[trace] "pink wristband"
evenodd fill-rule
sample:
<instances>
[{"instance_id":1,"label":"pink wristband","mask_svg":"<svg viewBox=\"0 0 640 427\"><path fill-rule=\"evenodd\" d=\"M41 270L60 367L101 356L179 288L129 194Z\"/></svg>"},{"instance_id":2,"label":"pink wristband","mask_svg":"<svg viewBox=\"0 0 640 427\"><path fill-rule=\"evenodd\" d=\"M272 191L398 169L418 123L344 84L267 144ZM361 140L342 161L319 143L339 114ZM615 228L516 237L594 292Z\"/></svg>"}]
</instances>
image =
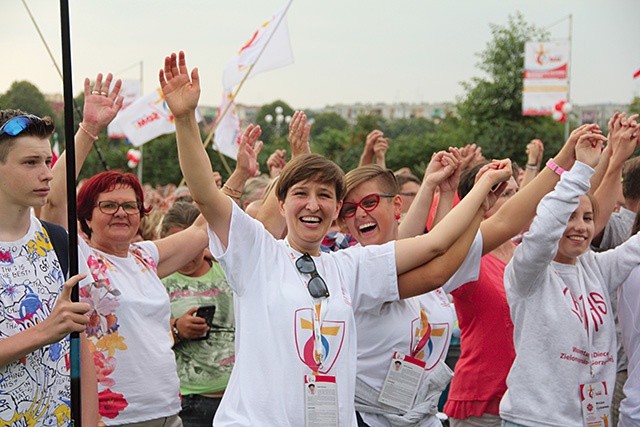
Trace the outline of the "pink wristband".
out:
<instances>
[{"instance_id":1,"label":"pink wristband","mask_svg":"<svg viewBox=\"0 0 640 427\"><path fill-rule=\"evenodd\" d=\"M548 167L555 173L559 176L561 176L566 170L561 167L555 162L553 158L551 158L547 161L546 166Z\"/></svg>"}]
</instances>

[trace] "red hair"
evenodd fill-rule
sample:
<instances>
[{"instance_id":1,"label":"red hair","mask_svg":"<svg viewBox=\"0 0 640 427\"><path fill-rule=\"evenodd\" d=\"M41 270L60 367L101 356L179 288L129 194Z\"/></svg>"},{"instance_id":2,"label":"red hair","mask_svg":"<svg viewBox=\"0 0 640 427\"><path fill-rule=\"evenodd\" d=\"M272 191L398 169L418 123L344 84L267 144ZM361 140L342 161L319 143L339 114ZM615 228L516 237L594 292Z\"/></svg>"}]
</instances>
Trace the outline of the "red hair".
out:
<instances>
[{"instance_id":1,"label":"red hair","mask_svg":"<svg viewBox=\"0 0 640 427\"><path fill-rule=\"evenodd\" d=\"M144 208L144 197L142 187L136 176L131 173L114 170L99 173L85 181L78 194L77 199L77 214L82 230L87 236L91 237L91 231L87 223L92 217L93 210L97 202L98 196L103 193L112 191L118 187L127 187L132 188L140 205L140 215L142 219L152 208Z\"/></svg>"}]
</instances>

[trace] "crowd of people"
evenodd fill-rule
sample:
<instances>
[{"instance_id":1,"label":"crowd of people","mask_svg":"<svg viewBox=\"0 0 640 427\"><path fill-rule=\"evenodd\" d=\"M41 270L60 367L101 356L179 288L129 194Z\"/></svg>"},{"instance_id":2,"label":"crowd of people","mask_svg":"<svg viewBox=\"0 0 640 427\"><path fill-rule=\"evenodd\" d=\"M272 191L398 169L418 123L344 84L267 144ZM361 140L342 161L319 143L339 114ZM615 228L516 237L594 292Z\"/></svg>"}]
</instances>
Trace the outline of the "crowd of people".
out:
<instances>
[{"instance_id":1,"label":"crowd of people","mask_svg":"<svg viewBox=\"0 0 640 427\"><path fill-rule=\"evenodd\" d=\"M79 333L83 423L88 426L371 426L631 426L640 424L639 316L640 230L640 163L632 154L640 142L637 115L614 114L605 135L595 123L579 126L543 167L544 144L535 138L524 147L528 162L520 169L508 159L486 161L480 147L468 144L433 153L421 179L405 168L394 172L386 168L385 155L394 145L379 129L371 131L364 142L359 167L346 173L332 161L310 151L310 123L303 111L295 112L289 125L290 160L285 150L276 150L267 160L268 175L259 174L260 126L249 124L239 137L236 169L225 183L212 166L201 140L195 113L200 95L199 71L187 69L184 52L166 56L158 80L175 121L178 159L187 185L143 186L131 172L105 171L79 183L77 197L79 274L69 278L53 234L67 227L66 153L51 167L52 121L17 110L0 110L0 247L1 254L0 387L4 396L0 410L0 425L71 425L70 333ZM99 135L122 108L121 82L100 73L93 82L85 78L83 117L75 137L76 175ZM445 364L453 332L459 327L461 352L455 367ZM78 285L79 301L71 300L71 289Z\"/></svg>"}]
</instances>

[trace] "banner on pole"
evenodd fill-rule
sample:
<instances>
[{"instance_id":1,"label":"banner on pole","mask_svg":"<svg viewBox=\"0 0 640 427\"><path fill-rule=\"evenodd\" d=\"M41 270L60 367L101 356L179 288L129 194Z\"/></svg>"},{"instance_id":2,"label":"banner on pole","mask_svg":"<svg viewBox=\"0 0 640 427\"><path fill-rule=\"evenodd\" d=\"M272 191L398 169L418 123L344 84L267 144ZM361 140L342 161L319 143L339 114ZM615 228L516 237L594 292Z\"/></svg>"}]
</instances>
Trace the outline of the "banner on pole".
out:
<instances>
[{"instance_id":1,"label":"banner on pole","mask_svg":"<svg viewBox=\"0 0 640 427\"><path fill-rule=\"evenodd\" d=\"M161 135L175 132L175 124L173 115L166 104L162 90L158 87L156 90L134 101L125 111L121 111L114 120L121 128L126 137L134 146L138 147L155 138ZM196 119L200 121L201 117L196 109Z\"/></svg>"},{"instance_id":2,"label":"banner on pole","mask_svg":"<svg viewBox=\"0 0 640 427\"><path fill-rule=\"evenodd\" d=\"M286 4L268 20L260 26L227 65L223 74L223 88L228 90L242 81L249 69L253 66L248 79L259 73L285 66L294 62L290 41L286 14L292 0L288 0Z\"/></svg>"},{"instance_id":3,"label":"banner on pole","mask_svg":"<svg viewBox=\"0 0 640 427\"><path fill-rule=\"evenodd\" d=\"M142 95L142 89L140 80L123 80L121 88L120 95L123 96L123 105L121 109L118 113L118 115L120 114L130 105ZM108 125L107 130L108 138L125 138L126 136L116 120L114 120Z\"/></svg>"},{"instance_id":4,"label":"banner on pole","mask_svg":"<svg viewBox=\"0 0 640 427\"><path fill-rule=\"evenodd\" d=\"M525 43L524 73L522 110L524 115L532 116L545 115L552 115L555 106L558 102L567 101L569 85L568 75L569 69L569 53L570 49L568 41L543 42L539 41L530 41Z\"/></svg>"},{"instance_id":5,"label":"banner on pole","mask_svg":"<svg viewBox=\"0 0 640 427\"><path fill-rule=\"evenodd\" d=\"M223 94L222 102L218 109L216 118L217 126L214 136L214 143L213 148L223 154L237 160L238 150L238 137L240 134L240 121L238 115L236 106L233 101L233 97L231 91L225 90ZM226 114L222 116L226 109Z\"/></svg>"}]
</instances>

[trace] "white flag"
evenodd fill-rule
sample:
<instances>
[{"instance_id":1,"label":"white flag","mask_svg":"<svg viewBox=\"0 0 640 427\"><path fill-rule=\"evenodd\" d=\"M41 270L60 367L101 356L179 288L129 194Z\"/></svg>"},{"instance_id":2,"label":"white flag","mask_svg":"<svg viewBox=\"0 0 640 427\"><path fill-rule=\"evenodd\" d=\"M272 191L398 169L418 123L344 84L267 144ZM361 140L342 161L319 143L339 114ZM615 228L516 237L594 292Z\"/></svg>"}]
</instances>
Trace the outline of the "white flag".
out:
<instances>
[{"instance_id":1,"label":"white flag","mask_svg":"<svg viewBox=\"0 0 640 427\"><path fill-rule=\"evenodd\" d=\"M216 119L218 123L215 131L213 148L223 154L237 160L238 148L238 137L240 133L240 124L236 106L232 99L232 95L230 91L224 90L221 104L218 110ZM226 114L221 119L221 115L225 112L227 108Z\"/></svg>"},{"instance_id":2,"label":"white flag","mask_svg":"<svg viewBox=\"0 0 640 427\"><path fill-rule=\"evenodd\" d=\"M120 127L132 145L137 147L161 135L175 132L175 127L174 118L166 103L161 89L157 88L156 90L140 98L134 102L125 110L120 113L114 120ZM196 110L196 118L199 122L201 118Z\"/></svg>"},{"instance_id":3,"label":"white flag","mask_svg":"<svg viewBox=\"0 0 640 427\"><path fill-rule=\"evenodd\" d=\"M119 116L136 100L141 97L142 93L141 83L140 80L123 80L121 88L120 95L123 96L123 105L121 109L118 113ZM118 124L117 120L113 120L108 126L107 130L108 138L124 138L126 136Z\"/></svg>"},{"instance_id":4,"label":"white flag","mask_svg":"<svg viewBox=\"0 0 640 427\"><path fill-rule=\"evenodd\" d=\"M259 27L229 63L223 72L223 88L229 89L241 82L253 64L254 66L248 79L259 73L288 65L293 63L293 55L290 43L286 14L292 0L288 0L286 4L274 15Z\"/></svg>"}]
</instances>

